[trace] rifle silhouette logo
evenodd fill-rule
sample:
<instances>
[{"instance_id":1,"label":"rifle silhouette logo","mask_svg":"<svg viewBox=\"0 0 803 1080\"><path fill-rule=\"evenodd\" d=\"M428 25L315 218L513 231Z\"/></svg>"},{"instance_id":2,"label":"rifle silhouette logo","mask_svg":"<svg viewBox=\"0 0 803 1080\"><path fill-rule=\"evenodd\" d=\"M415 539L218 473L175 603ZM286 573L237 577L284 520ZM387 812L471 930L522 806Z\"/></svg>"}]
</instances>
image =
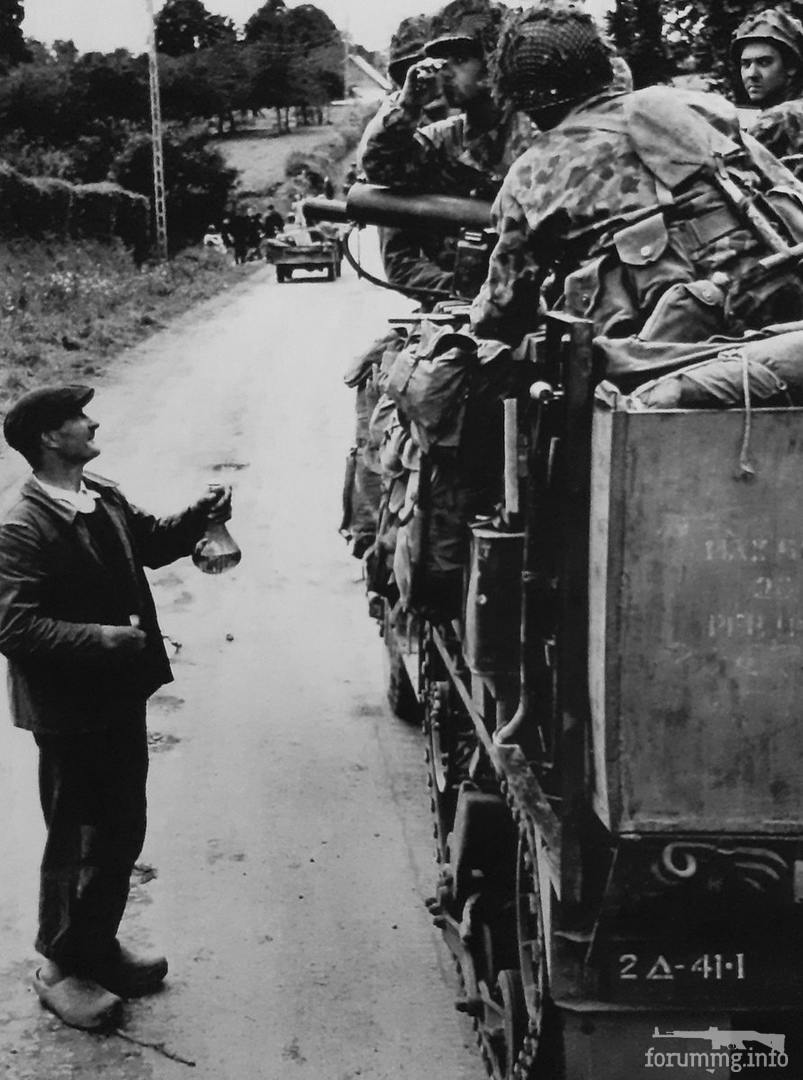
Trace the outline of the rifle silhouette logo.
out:
<instances>
[{"instance_id":1,"label":"rifle silhouette logo","mask_svg":"<svg viewBox=\"0 0 803 1080\"><path fill-rule=\"evenodd\" d=\"M785 1034L768 1034L747 1030L721 1030L715 1027L710 1027L703 1031L687 1031L681 1030L661 1033L656 1026L653 1034L653 1038L702 1039L710 1042L713 1050L721 1050L726 1048L745 1049L747 1042L756 1042L768 1047L780 1054L784 1053L785 1041Z\"/></svg>"}]
</instances>

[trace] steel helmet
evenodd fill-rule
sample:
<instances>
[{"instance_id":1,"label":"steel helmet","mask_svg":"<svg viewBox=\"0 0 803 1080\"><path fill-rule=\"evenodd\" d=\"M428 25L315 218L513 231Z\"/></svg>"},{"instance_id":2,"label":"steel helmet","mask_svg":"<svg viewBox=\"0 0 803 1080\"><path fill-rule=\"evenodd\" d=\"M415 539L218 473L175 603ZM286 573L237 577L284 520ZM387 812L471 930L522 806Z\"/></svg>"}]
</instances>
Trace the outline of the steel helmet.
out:
<instances>
[{"instance_id":1,"label":"steel helmet","mask_svg":"<svg viewBox=\"0 0 803 1080\"><path fill-rule=\"evenodd\" d=\"M389 50L388 73L393 82L399 86L403 83L408 69L412 64L425 57L424 47L431 38L431 20L424 14L404 18L391 38Z\"/></svg>"},{"instance_id":2,"label":"steel helmet","mask_svg":"<svg viewBox=\"0 0 803 1080\"><path fill-rule=\"evenodd\" d=\"M432 38L425 49L427 57L442 58L460 51L475 55L482 59L488 56L496 46L505 8L495 0L451 0L432 18Z\"/></svg>"},{"instance_id":3,"label":"steel helmet","mask_svg":"<svg viewBox=\"0 0 803 1080\"><path fill-rule=\"evenodd\" d=\"M746 44L755 41L767 41L778 48L785 57L799 67L803 64L803 24L799 20L780 8L772 8L765 11L756 13L744 20L733 35L731 46L731 54L735 63L739 62L742 50Z\"/></svg>"},{"instance_id":4,"label":"steel helmet","mask_svg":"<svg viewBox=\"0 0 803 1080\"><path fill-rule=\"evenodd\" d=\"M573 5L545 3L509 17L500 37L493 76L495 94L500 104L509 102L538 120L538 114L574 103L590 96L612 82L614 75L609 48L591 17Z\"/></svg>"}]
</instances>

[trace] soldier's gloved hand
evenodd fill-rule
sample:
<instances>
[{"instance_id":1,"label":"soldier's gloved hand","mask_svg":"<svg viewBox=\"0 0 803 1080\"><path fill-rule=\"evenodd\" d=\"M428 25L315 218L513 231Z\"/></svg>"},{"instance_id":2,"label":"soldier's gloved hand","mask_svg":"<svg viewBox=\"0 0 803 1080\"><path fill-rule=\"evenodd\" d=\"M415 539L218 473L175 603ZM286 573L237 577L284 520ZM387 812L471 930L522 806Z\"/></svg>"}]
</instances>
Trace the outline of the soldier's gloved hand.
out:
<instances>
[{"instance_id":1,"label":"soldier's gloved hand","mask_svg":"<svg viewBox=\"0 0 803 1080\"><path fill-rule=\"evenodd\" d=\"M430 102L434 95L439 72L443 68L445 63L443 59L427 58L411 66L408 71L400 95L399 102L403 107L412 112L420 112L426 104Z\"/></svg>"},{"instance_id":2,"label":"soldier's gloved hand","mask_svg":"<svg viewBox=\"0 0 803 1080\"><path fill-rule=\"evenodd\" d=\"M146 634L140 629L134 626L100 625L102 647L107 650L127 654L133 654L141 652L145 648L146 640Z\"/></svg>"},{"instance_id":3,"label":"soldier's gloved hand","mask_svg":"<svg viewBox=\"0 0 803 1080\"><path fill-rule=\"evenodd\" d=\"M207 491L196 504L196 508L202 511L209 522L224 522L231 518L232 490L229 485L215 484L210 484Z\"/></svg>"}]
</instances>

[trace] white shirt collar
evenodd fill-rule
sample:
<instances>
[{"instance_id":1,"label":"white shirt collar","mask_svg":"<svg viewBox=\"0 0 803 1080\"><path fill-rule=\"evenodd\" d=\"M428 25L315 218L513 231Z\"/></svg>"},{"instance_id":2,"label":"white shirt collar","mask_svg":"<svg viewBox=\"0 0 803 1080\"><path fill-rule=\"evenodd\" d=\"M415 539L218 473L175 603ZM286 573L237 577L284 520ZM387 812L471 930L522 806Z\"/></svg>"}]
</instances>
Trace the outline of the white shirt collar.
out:
<instances>
[{"instance_id":1,"label":"white shirt collar","mask_svg":"<svg viewBox=\"0 0 803 1080\"><path fill-rule=\"evenodd\" d=\"M88 490L82 478L80 487L78 491L74 491L57 487L44 482L34 474L33 479L47 495L56 501L68 505L80 513L88 514L94 512L96 500L100 497L98 492Z\"/></svg>"}]
</instances>

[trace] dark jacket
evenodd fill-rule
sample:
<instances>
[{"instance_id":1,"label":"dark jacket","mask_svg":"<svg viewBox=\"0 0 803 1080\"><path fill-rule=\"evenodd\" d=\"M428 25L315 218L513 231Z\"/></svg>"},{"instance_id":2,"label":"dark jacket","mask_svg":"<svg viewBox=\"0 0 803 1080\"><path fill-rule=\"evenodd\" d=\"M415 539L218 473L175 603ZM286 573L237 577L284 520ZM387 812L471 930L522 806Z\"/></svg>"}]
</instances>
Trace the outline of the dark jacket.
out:
<instances>
[{"instance_id":1,"label":"dark jacket","mask_svg":"<svg viewBox=\"0 0 803 1080\"><path fill-rule=\"evenodd\" d=\"M205 529L205 515L193 507L172 518L157 519L132 506L112 483L87 474L86 486L99 493L120 546L114 566L103 560L89 532L84 515L50 498L32 478L24 484L19 498L0 525L0 650L8 659L11 707L14 725L37 732L67 733L100 730L113 722L115 702L123 696L145 698L173 679L157 620L154 602L142 567L158 568L190 553ZM148 640L143 652L125 656L102 648L100 625L129 625L130 615L136 614Z\"/></svg>"}]
</instances>

